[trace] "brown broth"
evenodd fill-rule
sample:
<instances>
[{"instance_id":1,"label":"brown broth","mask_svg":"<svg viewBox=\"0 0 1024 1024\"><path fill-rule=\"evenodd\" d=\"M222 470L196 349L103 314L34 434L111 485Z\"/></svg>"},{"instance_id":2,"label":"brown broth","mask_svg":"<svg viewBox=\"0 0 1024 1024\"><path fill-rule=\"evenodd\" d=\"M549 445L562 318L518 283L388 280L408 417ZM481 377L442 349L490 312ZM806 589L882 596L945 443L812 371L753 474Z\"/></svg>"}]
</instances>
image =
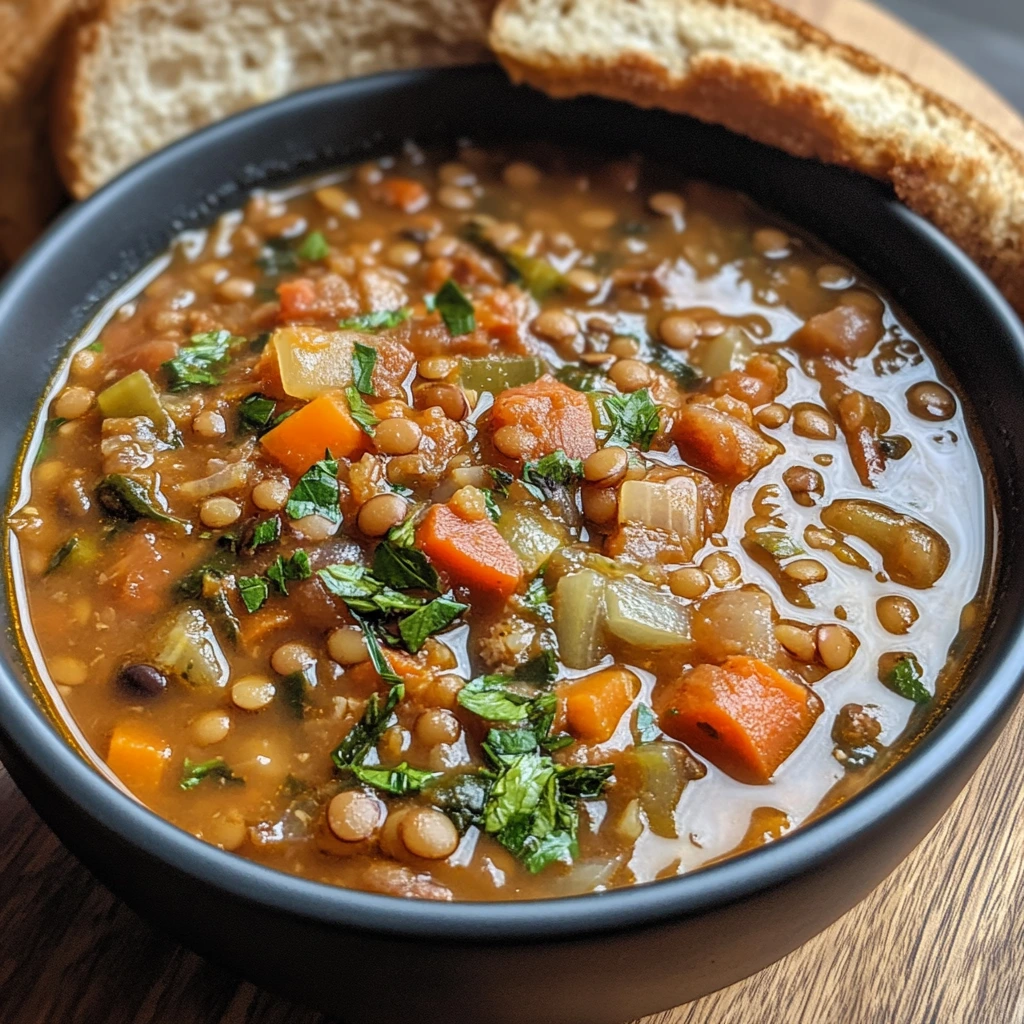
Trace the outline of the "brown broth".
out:
<instances>
[{"instance_id":1,"label":"brown broth","mask_svg":"<svg viewBox=\"0 0 1024 1024\"><path fill-rule=\"evenodd\" d=\"M505 156L466 148L454 168L414 151L252 199L247 208L185 238L97 317L58 376L33 436L10 521L12 569L28 645L58 712L101 764L119 724L145 728L171 751L158 783L133 788L148 807L201 838L285 871L340 885L429 898L500 899L563 895L662 878L775 838L860 788L887 767L927 714L953 692L985 615L993 509L961 398L942 421L914 415L905 396L914 384L940 381L956 396L956 386L927 344L875 286L833 253L737 196L638 162L610 165L544 152L536 185L521 168L503 183ZM688 782L657 835L634 753L637 704L657 705L686 666L723 661L704 643L645 652L606 634L606 654L589 668L559 666L560 685L615 663L635 673L641 690L604 742L575 741L552 755L559 765L615 764L615 776L599 798L579 801L579 852L572 867L556 862L533 875L494 838L471 826L450 858L415 857L385 825L367 842L345 842L325 822L325 804L352 780L332 767L330 753L358 718L371 692L388 690L367 667L343 667L327 655L327 633L352 619L313 574L250 615L231 580L265 573L276 554L307 550L315 568L369 558L375 544L354 526L360 505L346 458L341 460L343 526L328 540L303 540L282 511L282 541L225 564L225 597L243 632L235 646L205 605L231 676L226 687L191 686L174 677L157 697L127 696L116 677L126 663L152 663L168 619L190 604L174 596L176 583L216 552L221 535L276 513L254 506L252 488L263 479L297 483L237 422L239 400L258 390L273 392L264 352L240 343L219 383L170 393L164 363L193 335L222 328L250 340L292 321L331 330L339 319L394 305L412 307L410 320L367 341L394 334L416 359L538 354L553 371L638 337L638 361L649 366L662 319L686 310L705 332L692 348L667 354L724 373L757 358L783 370L785 422L773 427L745 412L757 434L782 446L767 464L727 484L723 515L692 552L663 547L647 559L627 542L617 570L593 558L607 546L608 527L581 514L575 483L567 503L542 505L515 484L500 513L560 520L566 539L545 562L548 587L589 564L668 596L670 571L728 554L739 574L719 557L720 578L699 598L667 599L692 618L714 594L760 588L785 623L846 628L858 644L851 661L829 672L820 652L804 662L779 645L774 627L744 648L816 693L824 709L766 785L740 781L697 752L706 774ZM554 645L543 619L454 579L454 596L472 610L420 654L394 724L376 748L380 762L442 772L479 769L484 725L441 680L508 668L481 657L481 641L503 622L524 630L530 655ZM184 445L155 454L152 465L126 468L165 494L168 512L192 525L188 535L163 522L114 520L96 503L96 484L122 464L100 450L101 422L94 396L140 366L155 380ZM413 371L393 383L392 406L370 403L421 423L438 448L417 470L402 454L379 458L379 467L421 503L452 499L451 458L518 471L520 462L492 444L490 396L479 393L465 424L423 409L428 381ZM876 550L854 536L828 551L820 513L843 499L869 500L924 523L948 543L948 564L932 586L894 582ZM799 436L793 406L823 407L822 385L832 374L843 394L862 393L892 421L864 442L884 467L866 487L840 427L833 439ZM883 336L866 354L827 363L789 340L809 319L857 301ZM712 381L688 392L657 371L649 384L664 411L650 451L639 455L650 480L710 467L684 458L666 428L695 393L716 402ZM203 526L200 505L175 488L240 459L250 464L245 484L230 492L239 522L220 528ZM289 683L270 663L275 650L293 640L316 652L316 683L301 719L285 697ZM422 304L449 276L458 279L477 305L477 331L454 338ZM571 281L538 302L503 279L516 244ZM879 658L911 652L934 699L919 706L880 682ZM849 704L869 707L879 733L851 759L832 738L835 717ZM298 278L321 282L318 310L282 316L275 285ZM439 707L456 716L460 736L451 743L421 742L416 717ZM408 213L382 201L382 188L394 178L423 182L430 204ZM912 601L918 617L904 636L881 626L875 602L896 596ZM182 763L221 758L245 784L211 778L182 790ZM274 685L275 698L259 711L238 708L230 687L254 675ZM569 311L583 329L560 343L531 329L544 309ZM825 494L800 505L782 478L793 468L820 473ZM777 558L751 542L752 517L799 548ZM801 586L783 571L798 558L814 560L827 578ZM197 718L219 713L231 720L224 737L201 745ZM325 262L294 255L312 230L321 231L331 251ZM392 816L431 797L375 795ZM61 402L75 412L67 387L88 391L87 409L61 423ZM465 242L467 219L485 213L484 244ZM79 545L53 569L55 554L74 535ZM252 625L276 617L265 636L251 640ZM282 264L278 276L257 268L257 258ZM728 336L744 341L729 361ZM278 396L276 412L301 404Z\"/></svg>"}]
</instances>

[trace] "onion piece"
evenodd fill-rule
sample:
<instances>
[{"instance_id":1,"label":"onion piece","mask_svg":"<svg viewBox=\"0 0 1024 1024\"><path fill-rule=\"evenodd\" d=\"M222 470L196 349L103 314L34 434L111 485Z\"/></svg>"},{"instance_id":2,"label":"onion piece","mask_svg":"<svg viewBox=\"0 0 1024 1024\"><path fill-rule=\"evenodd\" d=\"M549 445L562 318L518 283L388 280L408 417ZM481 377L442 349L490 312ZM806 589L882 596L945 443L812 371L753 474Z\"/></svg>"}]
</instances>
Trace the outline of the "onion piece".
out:
<instances>
[{"instance_id":1,"label":"onion piece","mask_svg":"<svg viewBox=\"0 0 1024 1024\"><path fill-rule=\"evenodd\" d=\"M604 655L603 629L605 620L605 599L606 579L592 569L585 569L559 579L553 599L555 626L562 661L571 668L582 669L593 667Z\"/></svg>"},{"instance_id":2,"label":"onion piece","mask_svg":"<svg viewBox=\"0 0 1024 1024\"><path fill-rule=\"evenodd\" d=\"M204 478L186 482L175 487L175 491L187 499L194 501L211 495L240 489L246 486L252 465L244 459L227 466Z\"/></svg>"},{"instance_id":3,"label":"onion piece","mask_svg":"<svg viewBox=\"0 0 1024 1024\"><path fill-rule=\"evenodd\" d=\"M608 633L633 646L649 649L661 649L688 644L691 640L689 610L681 601L670 594L643 583L622 579L607 581L605 595Z\"/></svg>"},{"instance_id":4,"label":"onion piece","mask_svg":"<svg viewBox=\"0 0 1024 1024\"><path fill-rule=\"evenodd\" d=\"M221 688L227 685L229 674L228 664L214 632L201 609L195 608L184 608L175 615L164 632L163 644L153 660L156 667L176 676L192 686Z\"/></svg>"}]
</instances>

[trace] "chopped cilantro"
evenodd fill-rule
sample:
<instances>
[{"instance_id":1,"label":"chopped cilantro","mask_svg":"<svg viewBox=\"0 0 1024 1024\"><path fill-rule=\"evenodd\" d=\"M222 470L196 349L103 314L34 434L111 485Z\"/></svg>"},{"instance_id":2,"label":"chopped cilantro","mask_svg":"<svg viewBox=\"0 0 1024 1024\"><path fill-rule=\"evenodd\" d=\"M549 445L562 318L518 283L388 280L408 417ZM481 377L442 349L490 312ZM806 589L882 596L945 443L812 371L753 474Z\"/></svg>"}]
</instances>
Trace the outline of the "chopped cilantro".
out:
<instances>
[{"instance_id":1,"label":"chopped cilantro","mask_svg":"<svg viewBox=\"0 0 1024 1024\"><path fill-rule=\"evenodd\" d=\"M441 777L442 773L417 769L409 766L407 761L393 767L366 767L359 765L350 765L346 767L359 781L389 794L397 796L420 792L425 786Z\"/></svg>"},{"instance_id":2,"label":"chopped cilantro","mask_svg":"<svg viewBox=\"0 0 1024 1024\"><path fill-rule=\"evenodd\" d=\"M174 358L162 364L163 369L168 373L170 391L179 391L195 385L209 386L220 384L231 346L244 341L225 330L194 334L188 343L182 347Z\"/></svg>"},{"instance_id":3,"label":"chopped cilantro","mask_svg":"<svg viewBox=\"0 0 1024 1024\"><path fill-rule=\"evenodd\" d=\"M273 516L258 523L253 530L252 538L248 546L248 551L253 552L260 547L276 542L281 534L281 525L278 516Z\"/></svg>"},{"instance_id":4,"label":"chopped cilantro","mask_svg":"<svg viewBox=\"0 0 1024 1024\"><path fill-rule=\"evenodd\" d=\"M398 629L407 649L414 654L420 650L428 637L447 627L460 615L467 610L469 606L444 597L438 597L401 620Z\"/></svg>"},{"instance_id":5,"label":"chopped cilantro","mask_svg":"<svg viewBox=\"0 0 1024 1024\"><path fill-rule=\"evenodd\" d=\"M260 576L243 577L238 578L236 582L239 593L248 612L253 613L261 608L269 596L269 586L267 580Z\"/></svg>"},{"instance_id":6,"label":"chopped cilantro","mask_svg":"<svg viewBox=\"0 0 1024 1024\"><path fill-rule=\"evenodd\" d=\"M474 307L462 290L452 279L448 279L434 296L434 306L441 316L452 335L456 337L470 333L475 330L476 324Z\"/></svg>"},{"instance_id":7,"label":"chopped cilantro","mask_svg":"<svg viewBox=\"0 0 1024 1024\"><path fill-rule=\"evenodd\" d=\"M339 325L340 329L361 331L369 333L392 328L409 318L411 310L404 307L399 309L379 311L362 314L340 321Z\"/></svg>"},{"instance_id":8,"label":"chopped cilantro","mask_svg":"<svg viewBox=\"0 0 1024 1024\"><path fill-rule=\"evenodd\" d=\"M194 762L187 758L184 759L181 779L179 783L180 788L187 791L195 788L205 779L209 778L218 780L222 785L227 783L244 784L245 779L236 775L223 758L218 757L205 762Z\"/></svg>"},{"instance_id":9,"label":"chopped cilantro","mask_svg":"<svg viewBox=\"0 0 1024 1024\"><path fill-rule=\"evenodd\" d=\"M404 697L404 685L399 681L392 686L382 705L380 694L374 692L366 703L362 717L350 730L331 754L332 761L340 769L349 768L355 765L361 765L370 750L377 744L387 727L396 706Z\"/></svg>"},{"instance_id":10,"label":"chopped cilantro","mask_svg":"<svg viewBox=\"0 0 1024 1024\"><path fill-rule=\"evenodd\" d=\"M375 394L372 379L372 374L378 358L378 353L375 348L355 342L352 363L354 384L357 391L363 394L372 396Z\"/></svg>"},{"instance_id":11,"label":"chopped cilantro","mask_svg":"<svg viewBox=\"0 0 1024 1024\"><path fill-rule=\"evenodd\" d=\"M917 665L911 657L907 656L897 661L888 675L886 681L890 688L903 697L916 703L928 703L933 696L924 685Z\"/></svg>"},{"instance_id":12,"label":"chopped cilantro","mask_svg":"<svg viewBox=\"0 0 1024 1024\"><path fill-rule=\"evenodd\" d=\"M273 417L276 407L276 402L259 393L254 393L245 397L239 404L239 420L241 426L258 430L267 427Z\"/></svg>"},{"instance_id":13,"label":"chopped cilantro","mask_svg":"<svg viewBox=\"0 0 1024 1024\"><path fill-rule=\"evenodd\" d=\"M379 420L371 408L365 401L359 391L354 385L344 389L352 418L367 435L372 437Z\"/></svg>"},{"instance_id":14,"label":"chopped cilantro","mask_svg":"<svg viewBox=\"0 0 1024 1024\"><path fill-rule=\"evenodd\" d=\"M626 396L616 395L608 395L604 400L604 408L611 421L612 429L604 444L623 446L634 444L646 451L650 448L650 444L660 425L659 407L652 401L648 389L644 388L633 392Z\"/></svg>"},{"instance_id":15,"label":"chopped cilantro","mask_svg":"<svg viewBox=\"0 0 1024 1024\"><path fill-rule=\"evenodd\" d=\"M297 254L300 259L309 262L318 262L326 259L330 252L330 247L323 233L317 230L309 233L297 249Z\"/></svg>"},{"instance_id":16,"label":"chopped cilantro","mask_svg":"<svg viewBox=\"0 0 1024 1024\"><path fill-rule=\"evenodd\" d=\"M327 452L324 459L314 464L300 479L292 491L286 506L286 512L291 519L300 519L310 515L319 515L336 524L341 522L340 499L340 491L337 479L338 462Z\"/></svg>"},{"instance_id":17,"label":"chopped cilantro","mask_svg":"<svg viewBox=\"0 0 1024 1024\"><path fill-rule=\"evenodd\" d=\"M275 561L267 570L266 575L274 584L280 593L284 595L288 595L287 582L308 579L312 574L309 558L305 550L299 549L286 560L282 555L278 555Z\"/></svg>"},{"instance_id":18,"label":"chopped cilantro","mask_svg":"<svg viewBox=\"0 0 1024 1024\"><path fill-rule=\"evenodd\" d=\"M530 494L542 501L550 500L557 496L561 488L581 478L583 474L582 460L569 458L561 448L535 462L526 462L523 467L521 481Z\"/></svg>"}]
</instances>

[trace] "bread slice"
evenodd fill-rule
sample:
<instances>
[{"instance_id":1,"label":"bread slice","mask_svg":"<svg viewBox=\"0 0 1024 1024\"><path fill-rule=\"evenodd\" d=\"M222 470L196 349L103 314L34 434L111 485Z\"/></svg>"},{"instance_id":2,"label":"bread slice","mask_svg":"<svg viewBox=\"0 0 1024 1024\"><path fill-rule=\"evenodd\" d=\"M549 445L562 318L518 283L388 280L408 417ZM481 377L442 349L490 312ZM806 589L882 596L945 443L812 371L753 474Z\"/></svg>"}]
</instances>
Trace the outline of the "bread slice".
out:
<instances>
[{"instance_id":1,"label":"bread slice","mask_svg":"<svg viewBox=\"0 0 1024 1024\"><path fill-rule=\"evenodd\" d=\"M495 0L144 0L103 0L71 33L58 82L54 108L55 150L64 180L74 196L83 197L140 157L198 128L237 111L305 87L385 70L475 61L485 57L487 24Z\"/></svg>"},{"instance_id":2,"label":"bread slice","mask_svg":"<svg viewBox=\"0 0 1024 1024\"><path fill-rule=\"evenodd\" d=\"M0 272L21 253L39 232L56 209L63 194L48 145L46 123L48 79L53 66L57 39L65 20L75 5L75 0L22 0L14 3L0 3Z\"/></svg>"},{"instance_id":3,"label":"bread slice","mask_svg":"<svg viewBox=\"0 0 1024 1024\"><path fill-rule=\"evenodd\" d=\"M490 43L512 76L560 97L589 93L672 110L716 123L794 154L842 165L890 182L900 198L954 240L987 272L1018 311L1024 315L1024 157L959 108L863 52L841 44L770 0L502 0L494 14Z\"/></svg>"}]
</instances>

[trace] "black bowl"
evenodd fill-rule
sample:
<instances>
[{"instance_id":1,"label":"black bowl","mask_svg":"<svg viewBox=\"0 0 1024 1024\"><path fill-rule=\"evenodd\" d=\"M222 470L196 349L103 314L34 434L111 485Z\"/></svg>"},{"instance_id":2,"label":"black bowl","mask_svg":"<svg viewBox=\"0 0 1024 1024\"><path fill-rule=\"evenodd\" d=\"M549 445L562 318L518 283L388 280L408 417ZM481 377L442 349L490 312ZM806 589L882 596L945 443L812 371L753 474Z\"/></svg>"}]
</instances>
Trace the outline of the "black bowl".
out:
<instances>
[{"instance_id":1,"label":"black bowl","mask_svg":"<svg viewBox=\"0 0 1024 1024\"><path fill-rule=\"evenodd\" d=\"M350 891L305 881L219 851L158 818L106 781L67 745L32 692L29 673L13 637L10 594L3 613L8 636L0 680L0 745L5 766L49 824L100 879L142 914L189 945L259 983L354 1021L613 1023L687 1001L762 969L829 925L875 887L923 837L961 789L1005 722L1019 694L1024 655L1021 608L1024 550L1015 530L998 536L998 578L993 612L958 697L908 756L866 790L815 822L766 847L678 878L597 895L504 904L435 904ZM510 83L493 67L387 74L303 93L216 125L149 159L61 218L6 282L0 295L0 409L0 472L13 477L23 432L61 354L105 296L166 247L174 234L242 203L248 190L392 148L408 137L421 141L542 139L612 151L637 150L674 163L680 171L742 190L831 244L881 282L939 348L970 400L991 453L1002 522L1013 523L1019 514L1024 435L1018 397L1024 393L1024 329L994 288L960 251L875 183L834 168L803 162L692 120L596 100L554 102Z\"/></svg>"}]
</instances>

